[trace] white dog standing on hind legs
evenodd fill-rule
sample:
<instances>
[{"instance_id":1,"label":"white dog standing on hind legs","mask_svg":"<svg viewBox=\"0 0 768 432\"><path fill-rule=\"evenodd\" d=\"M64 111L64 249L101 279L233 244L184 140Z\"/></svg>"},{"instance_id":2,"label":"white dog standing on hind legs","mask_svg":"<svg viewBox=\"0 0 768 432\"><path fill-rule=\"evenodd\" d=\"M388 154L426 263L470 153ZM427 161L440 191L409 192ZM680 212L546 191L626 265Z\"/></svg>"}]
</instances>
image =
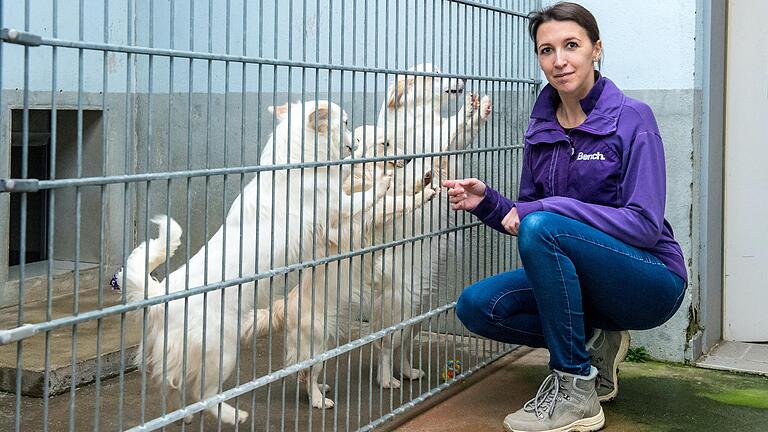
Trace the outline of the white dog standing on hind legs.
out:
<instances>
[{"instance_id":1,"label":"white dog standing on hind legs","mask_svg":"<svg viewBox=\"0 0 768 432\"><path fill-rule=\"evenodd\" d=\"M386 99L379 114L378 121L387 130L387 138L396 144L397 148L403 148L414 154L463 149L469 145L493 112L491 98L487 95L480 98L474 94L468 94L463 105L455 116L444 118L440 115L443 98L449 93L463 92L463 82L453 79L405 74L398 77L389 88ZM380 294L374 305L373 329L385 328L421 313L421 299L417 290L421 283L425 268L431 268L418 253L412 242L383 252L385 272L379 272L374 283L380 286L373 290ZM379 353L377 379L382 387L395 388L401 386L394 374L393 356L396 350L402 348L399 365L401 375L410 379L421 379L425 372L413 366L413 355L411 351L411 329L409 328L378 341ZM398 170L390 193L401 200L412 179L422 176L424 171L432 170L438 185L447 174L448 169L458 165L455 156L443 156L429 168L423 159L415 159L410 166ZM390 225L376 225L374 238L386 241L396 240L421 235L424 216L440 214L437 208L431 209L431 203L415 211L411 218L405 218ZM416 66L412 70L431 72L440 72L437 68L429 64ZM429 226L429 221L425 220L424 225ZM413 264L413 274L409 269Z\"/></svg>"},{"instance_id":2,"label":"white dog standing on hind legs","mask_svg":"<svg viewBox=\"0 0 768 432\"><path fill-rule=\"evenodd\" d=\"M273 331L284 329L287 334L286 365L303 361L326 350L328 341L342 336L334 331L345 332L350 330L339 325L349 318L346 314L361 305L357 302L364 297L358 284L361 268L356 260L342 259L317 268L313 277L306 276L289 294L286 302L279 300L273 303L271 310L261 309L256 311L256 332L258 336L265 336L270 330L269 323L271 319ZM347 171L344 181L344 190L353 198L352 205L343 204L337 212L331 212L331 222L320 234L324 241L328 241L331 255L346 253L365 246L367 234L371 225L387 223L395 215L405 215L432 199L439 190L423 180L418 183L412 200L396 202L388 193L392 170L402 165L402 160L361 164ZM310 367L309 373L302 371L299 376L306 382L308 395L311 405L316 408L332 408L335 402L323 394L330 386L320 387L319 378L324 366L320 363ZM383 134L368 126L357 129L355 134L360 137L364 128L368 132L366 140L376 142L363 144L355 157L367 157L384 154L387 144ZM338 282L354 281L347 289ZM338 311L327 306L339 304ZM374 207L386 210L373 213ZM322 289L324 295L315 294ZM363 233L358 238L353 233Z\"/></svg>"},{"instance_id":3,"label":"white dog standing on hind legs","mask_svg":"<svg viewBox=\"0 0 768 432\"><path fill-rule=\"evenodd\" d=\"M319 220L324 221L327 208L313 208L315 196L323 206L327 195L340 192L325 189L326 181L337 185L340 174L339 166L317 167L317 182L307 175L302 182L299 170L265 172L250 181L230 207L224 223L204 246L184 265L168 275L167 282L154 280L149 273L171 256L180 243L181 229L176 222L164 215L153 219L160 232L158 237L138 246L127 259L126 268L117 275L117 280L123 283L129 302L143 300L146 280L148 297L165 295L166 283L170 293L255 274L269 269L298 262L300 238L308 238L316 228L311 218L301 218L302 209L315 210ZM266 305L269 281L263 278L259 283L259 298L254 298L254 282L242 284L243 305L238 304L238 284L207 292L205 306L202 295L189 296L187 312L188 326L184 326L185 302L182 298L168 303L167 349L164 349L164 304L149 306L145 345L141 346L137 361L140 367L144 356L151 379L168 389L171 405L180 406L184 387L194 401L214 397L234 370L237 357L238 339L248 325L241 318L252 314L254 304ZM340 160L343 147L351 147L351 134L347 128L347 115L336 105L326 101L287 104L273 109L282 118L261 154L261 165ZM206 410L226 424L244 423L249 413L222 402ZM186 375L183 366L185 338L187 342ZM282 197L272 202L270 198L273 190ZM337 202L336 195L329 198L328 202ZM192 422L192 415L185 417L185 422ZM303 256L311 256L306 250Z\"/></svg>"}]
</instances>

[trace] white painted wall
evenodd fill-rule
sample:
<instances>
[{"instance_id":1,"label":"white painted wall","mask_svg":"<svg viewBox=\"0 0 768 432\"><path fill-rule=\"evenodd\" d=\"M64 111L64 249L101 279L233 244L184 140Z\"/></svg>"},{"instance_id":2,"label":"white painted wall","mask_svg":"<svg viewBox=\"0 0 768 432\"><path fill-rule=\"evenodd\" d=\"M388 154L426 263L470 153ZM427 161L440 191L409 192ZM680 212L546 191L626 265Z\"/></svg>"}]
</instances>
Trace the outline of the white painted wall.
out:
<instances>
[{"instance_id":1,"label":"white painted wall","mask_svg":"<svg viewBox=\"0 0 768 432\"><path fill-rule=\"evenodd\" d=\"M610 77L621 89L628 90L694 89L696 0L626 0L620 1L582 0L577 2L591 11L597 20L604 48L604 58L602 69L604 75ZM546 1L542 4L553 4L557 1Z\"/></svg>"}]
</instances>

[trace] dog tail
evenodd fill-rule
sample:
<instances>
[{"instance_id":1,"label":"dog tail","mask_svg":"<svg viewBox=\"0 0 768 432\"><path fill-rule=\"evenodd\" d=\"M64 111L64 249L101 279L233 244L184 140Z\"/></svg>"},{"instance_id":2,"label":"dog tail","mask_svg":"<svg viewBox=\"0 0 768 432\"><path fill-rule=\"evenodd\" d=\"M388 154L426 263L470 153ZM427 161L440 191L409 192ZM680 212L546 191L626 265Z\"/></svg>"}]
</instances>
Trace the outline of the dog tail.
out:
<instances>
[{"instance_id":1,"label":"dog tail","mask_svg":"<svg viewBox=\"0 0 768 432\"><path fill-rule=\"evenodd\" d=\"M120 282L123 278L123 272L125 272L125 286L127 298L132 301L144 299L144 288L145 280L148 280L147 292L149 297L163 294L165 290L163 285L149 274L167 259L171 258L180 244L182 229L176 221L165 215L157 215L150 221L159 227L159 237L149 240L149 247L145 241L132 251L127 260L125 269L117 277ZM169 236L165 237L168 231Z\"/></svg>"},{"instance_id":2,"label":"dog tail","mask_svg":"<svg viewBox=\"0 0 768 432\"><path fill-rule=\"evenodd\" d=\"M246 317L246 323L244 327L243 336L246 339L250 338L254 331L257 338L268 334L270 327L270 315L271 317L271 328L275 331L280 331L284 328L285 320L285 304L283 299L278 299L273 302L271 309L267 308L257 309ZM254 312L255 314L255 325L254 322Z\"/></svg>"}]
</instances>

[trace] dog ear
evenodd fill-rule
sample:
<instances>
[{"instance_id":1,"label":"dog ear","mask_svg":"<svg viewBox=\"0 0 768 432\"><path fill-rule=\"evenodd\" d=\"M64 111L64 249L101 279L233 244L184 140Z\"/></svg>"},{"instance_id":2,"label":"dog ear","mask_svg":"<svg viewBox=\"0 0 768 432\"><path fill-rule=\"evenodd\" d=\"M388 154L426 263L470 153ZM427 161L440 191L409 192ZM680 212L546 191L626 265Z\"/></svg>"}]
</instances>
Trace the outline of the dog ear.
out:
<instances>
[{"instance_id":1,"label":"dog ear","mask_svg":"<svg viewBox=\"0 0 768 432\"><path fill-rule=\"evenodd\" d=\"M319 107L313 112L309 113L307 120L307 124L309 128L317 130L319 132L326 132L328 128L328 124L330 111L327 107Z\"/></svg>"},{"instance_id":2,"label":"dog ear","mask_svg":"<svg viewBox=\"0 0 768 432\"><path fill-rule=\"evenodd\" d=\"M388 108L394 108L399 107L403 105L405 100L406 86L412 86L414 79L411 77L399 77L396 82L391 85L389 89L388 96Z\"/></svg>"},{"instance_id":3,"label":"dog ear","mask_svg":"<svg viewBox=\"0 0 768 432\"><path fill-rule=\"evenodd\" d=\"M276 120L282 120L286 118L289 106L289 105L290 104L286 103L285 104L278 106L268 106L267 111L272 114L278 119Z\"/></svg>"}]
</instances>

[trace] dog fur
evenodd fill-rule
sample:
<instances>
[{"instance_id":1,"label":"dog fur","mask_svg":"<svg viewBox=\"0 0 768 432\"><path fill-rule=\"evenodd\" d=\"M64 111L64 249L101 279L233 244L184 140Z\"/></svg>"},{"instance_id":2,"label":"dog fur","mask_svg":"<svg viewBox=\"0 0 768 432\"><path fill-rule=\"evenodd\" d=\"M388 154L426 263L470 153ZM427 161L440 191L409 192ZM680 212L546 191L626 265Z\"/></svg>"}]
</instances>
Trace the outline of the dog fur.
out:
<instances>
[{"instance_id":1,"label":"dog fur","mask_svg":"<svg viewBox=\"0 0 768 432\"><path fill-rule=\"evenodd\" d=\"M338 193L325 185L338 183L341 169L337 166L317 167L317 176L305 176L303 182L298 170L278 170L260 173L246 185L242 194L235 199L228 212L224 223L211 238L187 263L170 274L165 281L157 281L148 274L172 255L180 243L181 229L175 221L163 215L152 220L160 228L158 237L140 245L128 257L125 269L118 277L123 283L129 301L142 300L146 289L148 298L157 296L173 292L234 279L298 262L301 256L312 256L306 241L300 249L303 239L310 238L316 229L322 230L328 209L324 208L324 202L335 202ZM205 295L190 296L186 307L183 299L168 302L168 328L164 330L164 304L149 307L146 341L136 359L139 364L144 356L151 378L158 383L162 382L164 358L166 363L166 384L172 403L181 404L183 387L194 400L206 399L220 393L222 385L233 371L237 356L238 340L248 324L240 320L242 316L251 316L255 304L267 305L273 301L274 288L268 279L260 279L257 286L251 282L210 291ZM282 119L261 153L261 165L340 160L344 147L351 147L351 134L347 128L347 115L339 106L326 101L287 104L273 109ZM223 402L206 410L228 424L246 421L248 413ZM301 213L313 207L313 201L321 204L316 209L318 223ZM183 373L183 340L187 340L186 377ZM167 331L167 349L163 348L163 332ZM237 300L242 286L242 304Z\"/></svg>"}]
</instances>

